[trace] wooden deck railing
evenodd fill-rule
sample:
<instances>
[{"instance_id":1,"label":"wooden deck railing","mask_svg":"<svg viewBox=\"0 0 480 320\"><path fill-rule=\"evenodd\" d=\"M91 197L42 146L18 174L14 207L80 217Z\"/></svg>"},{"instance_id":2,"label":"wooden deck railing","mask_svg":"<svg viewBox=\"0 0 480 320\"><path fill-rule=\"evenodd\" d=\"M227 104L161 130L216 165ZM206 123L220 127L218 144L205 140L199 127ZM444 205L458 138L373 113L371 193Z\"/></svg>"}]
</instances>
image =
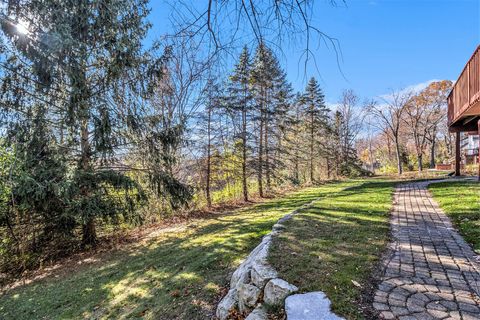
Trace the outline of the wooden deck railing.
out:
<instances>
[{"instance_id":1,"label":"wooden deck railing","mask_svg":"<svg viewBox=\"0 0 480 320\"><path fill-rule=\"evenodd\" d=\"M448 124L450 125L460 118L470 107L480 100L480 46L478 46L463 70L448 97Z\"/></svg>"}]
</instances>

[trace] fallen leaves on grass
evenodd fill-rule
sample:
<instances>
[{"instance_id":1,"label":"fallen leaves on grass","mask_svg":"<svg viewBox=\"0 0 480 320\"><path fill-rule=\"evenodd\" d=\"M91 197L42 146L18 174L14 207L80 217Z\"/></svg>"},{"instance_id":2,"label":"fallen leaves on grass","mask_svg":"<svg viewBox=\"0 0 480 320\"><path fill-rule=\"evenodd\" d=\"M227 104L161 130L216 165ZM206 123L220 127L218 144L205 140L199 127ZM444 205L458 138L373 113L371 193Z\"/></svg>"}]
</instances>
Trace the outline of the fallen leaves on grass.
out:
<instances>
[{"instance_id":1,"label":"fallen leaves on grass","mask_svg":"<svg viewBox=\"0 0 480 320\"><path fill-rule=\"evenodd\" d=\"M361 287L360 283L356 282L358 281L352 280L350 281L357 287L361 288L362 286Z\"/></svg>"},{"instance_id":2,"label":"fallen leaves on grass","mask_svg":"<svg viewBox=\"0 0 480 320\"><path fill-rule=\"evenodd\" d=\"M170 291L170 295L175 298L180 296L180 294L179 290L175 290L171 292Z\"/></svg>"}]
</instances>

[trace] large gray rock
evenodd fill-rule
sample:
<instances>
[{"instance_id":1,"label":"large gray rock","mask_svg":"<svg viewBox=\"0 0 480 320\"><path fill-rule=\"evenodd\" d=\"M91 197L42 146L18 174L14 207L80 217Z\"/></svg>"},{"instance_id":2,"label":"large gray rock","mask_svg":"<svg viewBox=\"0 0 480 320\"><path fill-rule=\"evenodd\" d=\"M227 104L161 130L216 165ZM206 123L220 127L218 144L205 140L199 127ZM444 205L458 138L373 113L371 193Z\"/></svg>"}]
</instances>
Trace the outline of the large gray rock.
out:
<instances>
[{"instance_id":1,"label":"large gray rock","mask_svg":"<svg viewBox=\"0 0 480 320\"><path fill-rule=\"evenodd\" d=\"M253 258L251 262L266 261L268 255L268 251L271 243L272 238L270 234L269 234L265 236L264 236L260 245L256 247L259 249L255 252L254 260Z\"/></svg>"},{"instance_id":2,"label":"large gray rock","mask_svg":"<svg viewBox=\"0 0 480 320\"><path fill-rule=\"evenodd\" d=\"M257 263L252 266L251 273L251 282L256 286L259 288L263 288L268 281L270 280L278 277L278 274L273 267L272 267L267 263Z\"/></svg>"},{"instance_id":3,"label":"large gray rock","mask_svg":"<svg viewBox=\"0 0 480 320\"><path fill-rule=\"evenodd\" d=\"M277 221L277 224L282 224L287 221L291 219L293 216L293 215L297 214L297 210L292 211L291 213L287 214L281 218Z\"/></svg>"},{"instance_id":4,"label":"large gray rock","mask_svg":"<svg viewBox=\"0 0 480 320\"><path fill-rule=\"evenodd\" d=\"M330 311L330 301L323 292L309 292L311 293L289 295L286 299L285 304L286 315L288 320L342 320L343 318L339 317Z\"/></svg>"},{"instance_id":5,"label":"large gray rock","mask_svg":"<svg viewBox=\"0 0 480 320\"><path fill-rule=\"evenodd\" d=\"M217 307L216 314L217 318L221 320L226 320L231 310L233 310L236 308L238 301L238 294L237 289L231 289L227 294L220 302Z\"/></svg>"},{"instance_id":6,"label":"large gray rock","mask_svg":"<svg viewBox=\"0 0 480 320\"><path fill-rule=\"evenodd\" d=\"M273 225L272 230L275 231L281 231L286 229L285 225L280 223L277 223Z\"/></svg>"},{"instance_id":7,"label":"large gray rock","mask_svg":"<svg viewBox=\"0 0 480 320\"><path fill-rule=\"evenodd\" d=\"M238 288L241 284L250 282L250 278L251 264L249 263L245 263L248 261L246 261L240 265L234 272L232 275L230 283L230 288Z\"/></svg>"},{"instance_id":8,"label":"large gray rock","mask_svg":"<svg viewBox=\"0 0 480 320\"><path fill-rule=\"evenodd\" d=\"M261 293L261 290L255 286L250 284L241 284L238 288L238 301L239 311L242 312L247 311L250 307L254 307L256 304Z\"/></svg>"},{"instance_id":9,"label":"large gray rock","mask_svg":"<svg viewBox=\"0 0 480 320\"><path fill-rule=\"evenodd\" d=\"M267 313L264 307L260 306L256 308L244 319L247 320L267 320L268 318Z\"/></svg>"},{"instance_id":10,"label":"large gray rock","mask_svg":"<svg viewBox=\"0 0 480 320\"><path fill-rule=\"evenodd\" d=\"M298 291L298 288L279 278L275 278L268 281L265 287L264 292L264 302L270 305L282 305L286 297L292 293Z\"/></svg>"},{"instance_id":11,"label":"large gray rock","mask_svg":"<svg viewBox=\"0 0 480 320\"><path fill-rule=\"evenodd\" d=\"M238 288L239 285L250 282L250 272L253 264L260 263L266 263L269 247L271 243L271 235L266 235L268 236L264 236L261 242L258 246L254 248L247 258L243 261L233 274L231 278L230 285L231 288Z\"/></svg>"}]
</instances>

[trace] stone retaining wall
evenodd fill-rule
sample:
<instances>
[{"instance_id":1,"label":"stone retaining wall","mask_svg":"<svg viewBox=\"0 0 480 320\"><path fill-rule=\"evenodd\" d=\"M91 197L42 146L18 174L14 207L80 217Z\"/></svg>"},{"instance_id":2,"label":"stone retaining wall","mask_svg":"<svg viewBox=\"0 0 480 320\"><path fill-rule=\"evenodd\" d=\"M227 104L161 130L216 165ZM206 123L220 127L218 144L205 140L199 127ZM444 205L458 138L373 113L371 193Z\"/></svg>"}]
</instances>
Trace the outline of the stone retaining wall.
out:
<instances>
[{"instance_id":1,"label":"stone retaining wall","mask_svg":"<svg viewBox=\"0 0 480 320\"><path fill-rule=\"evenodd\" d=\"M316 199L304 205L281 218L272 228L272 232L262 238L261 242L240 265L232 275L230 283L230 288L227 294L220 302L217 308L216 313L217 318L221 320L228 319L229 315L234 309L249 316L245 320L258 320L267 319L267 314L263 304L283 306L286 297L292 293L297 291L298 288L279 278L276 270L269 264L267 259L269 250L273 237L282 232L285 228L284 223L288 220L300 210L310 207Z\"/></svg>"}]
</instances>

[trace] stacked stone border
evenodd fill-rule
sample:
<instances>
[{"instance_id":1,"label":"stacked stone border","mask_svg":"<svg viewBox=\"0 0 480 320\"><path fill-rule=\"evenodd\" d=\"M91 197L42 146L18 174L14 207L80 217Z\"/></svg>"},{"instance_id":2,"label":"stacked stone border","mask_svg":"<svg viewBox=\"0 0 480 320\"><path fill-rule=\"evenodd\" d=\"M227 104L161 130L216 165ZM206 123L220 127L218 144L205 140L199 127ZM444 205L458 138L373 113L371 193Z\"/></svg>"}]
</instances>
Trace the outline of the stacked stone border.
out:
<instances>
[{"instance_id":1,"label":"stacked stone border","mask_svg":"<svg viewBox=\"0 0 480 320\"><path fill-rule=\"evenodd\" d=\"M290 284L284 280L279 278L277 272L268 262L267 258L273 237L281 233L285 228L284 223L289 220L301 210L313 206L311 205L322 197L319 197L306 204L305 204L282 217L273 225L271 233L263 237L261 242L240 265L232 275L230 283L230 288L227 294L220 302L217 307L216 315L219 320L223 320L228 319L229 315L235 310L248 315L245 320L258 320L267 319L267 315L265 304L272 306L278 306L283 307L286 297L299 290L296 286Z\"/></svg>"}]
</instances>

